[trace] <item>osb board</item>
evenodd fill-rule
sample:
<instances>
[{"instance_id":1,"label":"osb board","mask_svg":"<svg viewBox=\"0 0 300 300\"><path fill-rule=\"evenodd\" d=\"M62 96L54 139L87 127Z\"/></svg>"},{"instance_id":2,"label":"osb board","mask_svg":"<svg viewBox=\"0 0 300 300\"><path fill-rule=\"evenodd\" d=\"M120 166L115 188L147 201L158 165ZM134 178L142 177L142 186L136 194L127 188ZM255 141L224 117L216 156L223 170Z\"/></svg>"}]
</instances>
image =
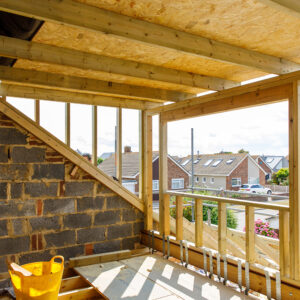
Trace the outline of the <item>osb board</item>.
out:
<instances>
[{"instance_id":1,"label":"osb board","mask_svg":"<svg viewBox=\"0 0 300 300\"><path fill-rule=\"evenodd\" d=\"M270 7L259 0L188 0L190 1L182 0L74 0L76 1L96 6L130 16L167 26L227 43L254 50L268 54L300 62L300 19L285 12L280 11L274 7Z\"/></svg>"},{"instance_id":2,"label":"osb board","mask_svg":"<svg viewBox=\"0 0 300 300\"><path fill-rule=\"evenodd\" d=\"M88 281L103 294L111 300L118 299L166 299L183 299L187 300L194 299L209 299L213 300L224 299L250 299L250 298L206 277L198 274L168 260L165 260L156 255L147 255L118 261L75 268L78 273Z\"/></svg>"},{"instance_id":3,"label":"osb board","mask_svg":"<svg viewBox=\"0 0 300 300\"><path fill-rule=\"evenodd\" d=\"M109 56L146 63L189 72L210 76L239 81L245 80L265 75L265 73L248 68L226 63L219 62L207 59L191 54L187 54L179 51L126 39L100 33L96 33L64 25L49 22L45 22L32 41L63 47Z\"/></svg>"}]
</instances>

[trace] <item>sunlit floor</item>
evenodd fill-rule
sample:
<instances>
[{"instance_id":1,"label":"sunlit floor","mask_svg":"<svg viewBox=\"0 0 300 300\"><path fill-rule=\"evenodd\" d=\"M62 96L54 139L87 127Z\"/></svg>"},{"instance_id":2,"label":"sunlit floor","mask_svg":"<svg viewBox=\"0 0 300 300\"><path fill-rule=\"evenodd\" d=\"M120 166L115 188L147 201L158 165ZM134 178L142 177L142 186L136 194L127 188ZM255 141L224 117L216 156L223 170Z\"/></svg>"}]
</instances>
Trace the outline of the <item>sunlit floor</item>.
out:
<instances>
[{"instance_id":1,"label":"sunlit floor","mask_svg":"<svg viewBox=\"0 0 300 300\"><path fill-rule=\"evenodd\" d=\"M192 299L227 300L252 299L247 296L197 273L187 269L182 266L170 261L164 259L157 255L145 255L123 260L75 268L76 271L87 280L104 295L110 299L162 299L166 300L173 299Z\"/></svg>"}]
</instances>

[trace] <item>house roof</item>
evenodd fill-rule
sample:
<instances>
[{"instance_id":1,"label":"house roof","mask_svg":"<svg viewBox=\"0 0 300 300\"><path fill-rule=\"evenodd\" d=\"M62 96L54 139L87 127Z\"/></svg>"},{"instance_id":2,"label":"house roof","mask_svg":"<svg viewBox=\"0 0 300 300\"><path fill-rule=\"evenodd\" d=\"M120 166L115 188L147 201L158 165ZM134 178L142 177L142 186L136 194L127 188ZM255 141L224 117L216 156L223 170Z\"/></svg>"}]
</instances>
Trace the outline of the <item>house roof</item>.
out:
<instances>
[{"instance_id":1,"label":"house roof","mask_svg":"<svg viewBox=\"0 0 300 300\"><path fill-rule=\"evenodd\" d=\"M272 169L274 169L277 165L284 157L285 156L271 156L266 155L262 156L262 158L267 165Z\"/></svg>"},{"instance_id":2,"label":"house roof","mask_svg":"<svg viewBox=\"0 0 300 300\"><path fill-rule=\"evenodd\" d=\"M113 152L105 152L101 154L100 159L101 157L104 161L105 160L111 156L113 156L111 155L115 153Z\"/></svg>"},{"instance_id":3,"label":"house roof","mask_svg":"<svg viewBox=\"0 0 300 300\"><path fill-rule=\"evenodd\" d=\"M236 154L210 154L194 155L194 175L215 175L226 176L232 172L248 155L247 153L240 153ZM190 155L182 160L184 168L188 170L191 174L191 159ZM184 164L184 162L189 159L188 163ZM211 159L211 161L208 165L208 163ZM220 159L220 161L217 165L217 163ZM214 162L216 164L214 167Z\"/></svg>"}]
</instances>

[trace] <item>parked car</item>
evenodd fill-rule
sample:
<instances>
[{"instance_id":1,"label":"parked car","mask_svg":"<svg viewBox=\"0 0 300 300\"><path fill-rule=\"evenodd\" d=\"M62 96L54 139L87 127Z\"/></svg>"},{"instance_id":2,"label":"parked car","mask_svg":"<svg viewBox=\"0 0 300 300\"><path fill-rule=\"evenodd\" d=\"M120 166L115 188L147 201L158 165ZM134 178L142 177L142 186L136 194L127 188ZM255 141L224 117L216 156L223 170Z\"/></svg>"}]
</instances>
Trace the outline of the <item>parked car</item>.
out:
<instances>
[{"instance_id":1,"label":"parked car","mask_svg":"<svg viewBox=\"0 0 300 300\"><path fill-rule=\"evenodd\" d=\"M244 184L240 187L239 191L244 192L254 193L265 194L271 195L272 193L271 189L267 188L264 187L259 184Z\"/></svg>"}]
</instances>

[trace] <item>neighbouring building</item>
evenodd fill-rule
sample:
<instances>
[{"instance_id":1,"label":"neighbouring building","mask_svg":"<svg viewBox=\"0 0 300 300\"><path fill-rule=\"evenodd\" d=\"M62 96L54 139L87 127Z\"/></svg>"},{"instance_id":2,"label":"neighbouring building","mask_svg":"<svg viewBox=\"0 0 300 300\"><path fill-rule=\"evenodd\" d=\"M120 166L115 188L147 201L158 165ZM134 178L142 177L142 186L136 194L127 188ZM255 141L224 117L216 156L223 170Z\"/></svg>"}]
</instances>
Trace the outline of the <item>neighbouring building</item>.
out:
<instances>
[{"instance_id":1,"label":"neighbouring building","mask_svg":"<svg viewBox=\"0 0 300 300\"><path fill-rule=\"evenodd\" d=\"M122 185L133 193L138 194L139 190L139 152L131 152L131 147L124 147L124 153L122 153ZM169 154L168 157L168 189L176 190L180 190L185 189L189 186L189 172L172 158ZM158 200L159 188L159 152L153 152L153 158L152 162L153 170L153 200ZM115 156L112 155L100 164L98 167L107 174L111 176L116 176L115 160Z\"/></svg>"},{"instance_id":2,"label":"neighbouring building","mask_svg":"<svg viewBox=\"0 0 300 300\"><path fill-rule=\"evenodd\" d=\"M194 166L194 185L199 187L232 190L238 190L242 184L249 183L258 183L264 185L266 182L266 176L267 172L247 153L239 153L237 154L212 154L194 155L194 162L191 162L191 157L187 156L181 160L181 165L188 171L191 177L192 163Z\"/></svg>"},{"instance_id":3,"label":"neighbouring building","mask_svg":"<svg viewBox=\"0 0 300 300\"><path fill-rule=\"evenodd\" d=\"M272 173L275 173L282 168L287 168L289 167L289 163L288 159L284 156L278 156L266 155L262 155L261 157L264 162L272 169Z\"/></svg>"},{"instance_id":4,"label":"neighbouring building","mask_svg":"<svg viewBox=\"0 0 300 300\"><path fill-rule=\"evenodd\" d=\"M271 167L264 161L260 155L251 155L251 156L257 163L266 173L266 181L270 179L271 179L271 178L273 171Z\"/></svg>"}]
</instances>

